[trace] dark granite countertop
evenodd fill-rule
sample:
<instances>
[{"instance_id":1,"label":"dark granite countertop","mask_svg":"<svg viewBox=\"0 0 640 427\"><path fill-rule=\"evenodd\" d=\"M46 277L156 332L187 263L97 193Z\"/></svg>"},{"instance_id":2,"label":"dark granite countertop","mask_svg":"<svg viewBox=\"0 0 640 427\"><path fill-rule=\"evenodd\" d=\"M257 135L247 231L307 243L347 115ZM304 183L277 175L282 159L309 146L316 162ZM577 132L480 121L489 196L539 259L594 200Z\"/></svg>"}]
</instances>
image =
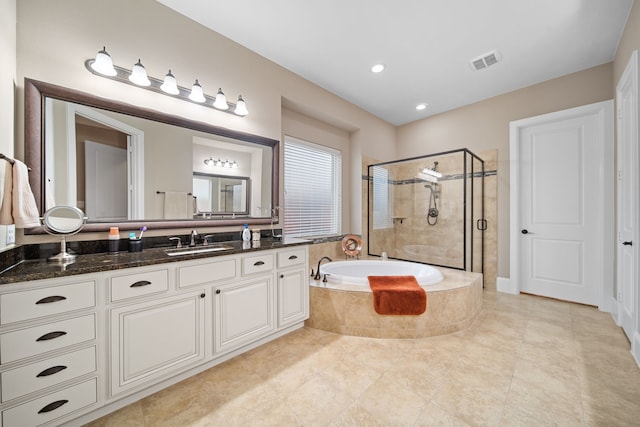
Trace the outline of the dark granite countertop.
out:
<instances>
[{"instance_id":1,"label":"dark granite countertop","mask_svg":"<svg viewBox=\"0 0 640 427\"><path fill-rule=\"evenodd\" d=\"M221 242L219 243L232 248L220 251L171 256L167 255L166 250L171 248L159 248L145 249L140 252L121 252L116 254L102 253L78 255L75 262L64 265L41 259L37 260L24 260L7 269L0 274L0 285L21 282L45 279L128 268L206 258L228 255L261 251L312 243L307 240L292 238L277 239L269 238L264 238L257 243L251 242L251 247L244 249L242 241L235 241ZM197 248L207 248L201 245Z\"/></svg>"}]
</instances>

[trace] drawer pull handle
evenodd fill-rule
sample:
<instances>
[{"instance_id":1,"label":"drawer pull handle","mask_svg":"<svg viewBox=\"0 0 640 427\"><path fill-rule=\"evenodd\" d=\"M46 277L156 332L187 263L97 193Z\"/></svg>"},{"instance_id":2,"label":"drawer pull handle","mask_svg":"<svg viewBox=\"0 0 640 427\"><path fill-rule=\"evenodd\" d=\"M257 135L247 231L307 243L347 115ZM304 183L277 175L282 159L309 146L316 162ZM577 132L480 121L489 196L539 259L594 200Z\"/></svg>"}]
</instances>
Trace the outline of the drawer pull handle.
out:
<instances>
[{"instance_id":1,"label":"drawer pull handle","mask_svg":"<svg viewBox=\"0 0 640 427\"><path fill-rule=\"evenodd\" d=\"M134 283L130 285L130 288L135 288L140 287L147 286L152 284L152 282L146 280L142 280Z\"/></svg>"},{"instance_id":2,"label":"drawer pull handle","mask_svg":"<svg viewBox=\"0 0 640 427\"><path fill-rule=\"evenodd\" d=\"M61 301L66 300L67 298L63 296L50 296L41 299L34 304L46 304Z\"/></svg>"},{"instance_id":3,"label":"drawer pull handle","mask_svg":"<svg viewBox=\"0 0 640 427\"><path fill-rule=\"evenodd\" d=\"M60 331L54 331L56 332L51 332L44 335L43 335L35 340L38 342L43 341L45 341L58 338L67 334L66 332Z\"/></svg>"},{"instance_id":4,"label":"drawer pull handle","mask_svg":"<svg viewBox=\"0 0 640 427\"><path fill-rule=\"evenodd\" d=\"M253 264L255 266L261 266L265 264L264 261L258 261Z\"/></svg>"},{"instance_id":5,"label":"drawer pull handle","mask_svg":"<svg viewBox=\"0 0 640 427\"><path fill-rule=\"evenodd\" d=\"M296 255L292 255L287 259L292 260L296 260L298 257Z\"/></svg>"},{"instance_id":6,"label":"drawer pull handle","mask_svg":"<svg viewBox=\"0 0 640 427\"><path fill-rule=\"evenodd\" d=\"M63 370L67 369L67 366L60 365L58 366L54 366L44 370L38 374L37 375L36 377L44 377L52 375L57 373Z\"/></svg>"},{"instance_id":7,"label":"drawer pull handle","mask_svg":"<svg viewBox=\"0 0 640 427\"><path fill-rule=\"evenodd\" d=\"M57 409L67 403L68 403L68 400L58 400L47 405L38 411L38 415L39 414L50 412Z\"/></svg>"}]
</instances>

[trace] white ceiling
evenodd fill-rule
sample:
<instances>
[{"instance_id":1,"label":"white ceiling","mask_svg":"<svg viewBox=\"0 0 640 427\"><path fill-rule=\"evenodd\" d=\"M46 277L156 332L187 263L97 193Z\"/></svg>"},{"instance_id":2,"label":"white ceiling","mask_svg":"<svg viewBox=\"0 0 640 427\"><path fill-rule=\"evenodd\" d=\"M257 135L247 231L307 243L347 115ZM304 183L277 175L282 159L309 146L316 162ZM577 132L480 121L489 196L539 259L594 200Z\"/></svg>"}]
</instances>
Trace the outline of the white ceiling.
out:
<instances>
[{"instance_id":1,"label":"white ceiling","mask_svg":"<svg viewBox=\"0 0 640 427\"><path fill-rule=\"evenodd\" d=\"M209 0L157 0L169 7L395 125L403 124L553 78L612 61L633 0L324 0L320 1L272 0L213 1ZM470 60L496 48L503 60L489 68L474 72L469 65ZM377 63L386 64L385 72L372 74L369 68ZM418 111L414 107L420 103L428 103L426 110Z\"/></svg>"}]
</instances>

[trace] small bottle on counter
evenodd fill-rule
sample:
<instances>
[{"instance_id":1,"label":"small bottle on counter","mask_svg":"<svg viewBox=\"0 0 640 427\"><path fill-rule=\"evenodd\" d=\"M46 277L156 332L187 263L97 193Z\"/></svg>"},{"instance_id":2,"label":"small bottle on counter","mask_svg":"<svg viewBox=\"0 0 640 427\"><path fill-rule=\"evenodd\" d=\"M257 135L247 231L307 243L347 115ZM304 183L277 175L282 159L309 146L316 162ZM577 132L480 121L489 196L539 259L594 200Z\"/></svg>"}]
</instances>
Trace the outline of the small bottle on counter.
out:
<instances>
[{"instance_id":1,"label":"small bottle on counter","mask_svg":"<svg viewBox=\"0 0 640 427\"><path fill-rule=\"evenodd\" d=\"M249 242L251 239L251 233L248 224L244 224L244 227L242 231L242 241L247 242Z\"/></svg>"},{"instance_id":2,"label":"small bottle on counter","mask_svg":"<svg viewBox=\"0 0 640 427\"><path fill-rule=\"evenodd\" d=\"M253 229L252 232L252 239L255 243L255 241L260 241L260 237L261 237L260 233L260 229Z\"/></svg>"},{"instance_id":3,"label":"small bottle on counter","mask_svg":"<svg viewBox=\"0 0 640 427\"><path fill-rule=\"evenodd\" d=\"M114 254L119 252L119 243L120 239L119 228L117 227L110 227L110 230L108 238L108 252Z\"/></svg>"}]
</instances>

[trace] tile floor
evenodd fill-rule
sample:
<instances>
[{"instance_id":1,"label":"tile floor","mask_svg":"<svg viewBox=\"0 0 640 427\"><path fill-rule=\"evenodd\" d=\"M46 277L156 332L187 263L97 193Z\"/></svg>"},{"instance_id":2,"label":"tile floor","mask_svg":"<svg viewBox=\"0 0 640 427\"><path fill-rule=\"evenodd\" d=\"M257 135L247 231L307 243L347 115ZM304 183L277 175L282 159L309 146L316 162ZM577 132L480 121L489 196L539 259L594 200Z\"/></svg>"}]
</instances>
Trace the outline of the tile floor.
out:
<instances>
[{"instance_id":1,"label":"tile floor","mask_svg":"<svg viewBox=\"0 0 640 427\"><path fill-rule=\"evenodd\" d=\"M470 329L450 335L414 340L378 339L342 336L309 328L304 328L222 364L93 422L93 426L459 426L473 425L496 426L619 426L640 425L640 370L630 354L628 342L609 314L599 312L594 308L526 295L517 296L485 292L482 314Z\"/></svg>"}]
</instances>

